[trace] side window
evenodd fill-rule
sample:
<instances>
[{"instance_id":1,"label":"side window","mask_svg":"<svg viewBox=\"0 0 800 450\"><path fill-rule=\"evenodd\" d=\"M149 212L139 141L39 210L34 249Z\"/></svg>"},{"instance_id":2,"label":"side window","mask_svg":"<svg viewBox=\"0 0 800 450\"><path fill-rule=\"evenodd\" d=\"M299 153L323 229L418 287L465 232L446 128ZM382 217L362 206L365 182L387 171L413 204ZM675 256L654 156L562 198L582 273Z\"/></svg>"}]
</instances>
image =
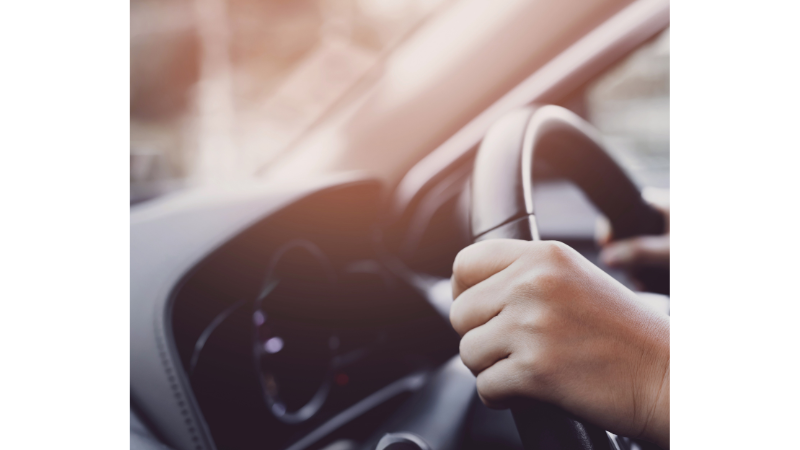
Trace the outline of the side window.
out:
<instances>
[{"instance_id":1,"label":"side window","mask_svg":"<svg viewBox=\"0 0 800 450\"><path fill-rule=\"evenodd\" d=\"M647 186L669 188L669 89L670 83L669 28L653 40L636 50L589 85L584 98L587 117L601 132L609 149L641 187Z\"/></svg>"}]
</instances>

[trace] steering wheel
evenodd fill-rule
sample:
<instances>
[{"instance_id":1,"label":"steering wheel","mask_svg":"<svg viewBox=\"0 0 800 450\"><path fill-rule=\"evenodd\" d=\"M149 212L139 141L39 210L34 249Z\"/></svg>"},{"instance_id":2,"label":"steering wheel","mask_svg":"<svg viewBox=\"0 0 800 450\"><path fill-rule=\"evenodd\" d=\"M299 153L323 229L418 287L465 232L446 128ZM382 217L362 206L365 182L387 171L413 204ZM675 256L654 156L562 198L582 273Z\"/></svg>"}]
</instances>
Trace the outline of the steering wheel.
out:
<instances>
[{"instance_id":1,"label":"steering wheel","mask_svg":"<svg viewBox=\"0 0 800 450\"><path fill-rule=\"evenodd\" d=\"M485 136L477 153L471 181L471 229L473 241L498 238L539 240L533 198L537 166L544 165L576 184L611 223L615 239L648 234L662 234L665 230L664 216L643 200L637 187L622 169L608 154L600 143L597 132L585 121L565 108L549 105L540 107L529 107L511 112L494 124ZM553 405L531 401L528 406L512 411L525 450L597 450L618 448L612 436L598 427L584 423ZM668 283L668 272L654 272L650 270L642 278Z\"/></svg>"}]
</instances>

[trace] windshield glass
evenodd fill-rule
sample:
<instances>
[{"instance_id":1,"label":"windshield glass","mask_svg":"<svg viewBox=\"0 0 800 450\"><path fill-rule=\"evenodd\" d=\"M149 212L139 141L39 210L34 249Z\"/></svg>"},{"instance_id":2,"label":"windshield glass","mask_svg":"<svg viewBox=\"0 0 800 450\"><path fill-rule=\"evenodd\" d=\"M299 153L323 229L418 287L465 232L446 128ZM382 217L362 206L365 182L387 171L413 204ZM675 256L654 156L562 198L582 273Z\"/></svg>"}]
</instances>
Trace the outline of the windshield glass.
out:
<instances>
[{"instance_id":1,"label":"windshield glass","mask_svg":"<svg viewBox=\"0 0 800 450\"><path fill-rule=\"evenodd\" d=\"M589 86L586 97L586 105L589 119L603 135L604 141L619 162L625 167L640 186L669 188L670 146L670 49L669 28L649 43L644 45L605 73Z\"/></svg>"},{"instance_id":2,"label":"windshield glass","mask_svg":"<svg viewBox=\"0 0 800 450\"><path fill-rule=\"evenodd\" d=\"M132 0L131 5L131 203L144 200L188 183L203 184L246 177L270 162L311 127L354 86L371 75L383 56L437 11L454 2L450 0L194 0L167 2L152 0Z\"/></svg>"}]
</instances>

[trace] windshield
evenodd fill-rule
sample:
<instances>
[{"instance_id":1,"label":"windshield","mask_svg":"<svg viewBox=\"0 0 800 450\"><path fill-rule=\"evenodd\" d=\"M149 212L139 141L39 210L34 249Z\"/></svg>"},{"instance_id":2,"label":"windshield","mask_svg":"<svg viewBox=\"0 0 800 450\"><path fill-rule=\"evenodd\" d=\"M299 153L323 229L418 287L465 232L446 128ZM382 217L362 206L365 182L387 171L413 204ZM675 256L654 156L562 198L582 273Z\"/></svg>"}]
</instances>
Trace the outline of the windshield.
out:
<instances>
[{"instance_id":1,"label":"windshield","mask_svg":"<svg viewBox=\"0 0 800 450\"><path fill-rule=\"evenodd\" d=\"M282 153L360 81L370 77L384 55L418 27L423 21L453 1L449 0L193 0L174 2L136 0L131 2L131 202L141 201L185 184L202 184L247 177Z\"/></svg>"},{"instance_id":2,"label":"windshield","mask_svg":"<svg viewBox=\"0 0 800 450\"><path fill-rule=\"evenodd\" d=\"M641 186L669 188L670 146L670 71L670 36L668 28L649 43L644 45L601 76L588 87L586 94L587 117L600 131L608 148Z\"/></svg>"}]
</instances>

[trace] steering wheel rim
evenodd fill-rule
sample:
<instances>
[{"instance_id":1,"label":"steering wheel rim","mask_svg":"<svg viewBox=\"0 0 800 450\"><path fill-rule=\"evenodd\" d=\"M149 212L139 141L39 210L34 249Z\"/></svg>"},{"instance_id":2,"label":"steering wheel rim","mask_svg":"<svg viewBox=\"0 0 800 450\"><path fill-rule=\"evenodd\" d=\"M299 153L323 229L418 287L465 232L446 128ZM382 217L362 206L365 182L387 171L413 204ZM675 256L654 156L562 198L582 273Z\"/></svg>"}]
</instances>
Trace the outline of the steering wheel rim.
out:
<instances>
[{"instance_id":1,"label":"steering wheel rim","mask_svg":"<svg viewBox=\"0 0 800 450\"><path fill-rule=\"evenodd\" d=\"M643 200L637 187L627 174L605 151L598 134L591 125L567 109L552 104L540 107L528 107L511 112L496 122L486 134L477 153L472 178L471 215L471 232L474 240L481 240L500 236L514 229L531 229L531 234L512 237L529 240L539 235L535 226L535 208L533 201L535 166L544 162L558 173L576 184L599 210L606 215L611 223L615 240L646 234L656 235L665 232L665 223L663 215Z\"/></svg>"},{"instance_id":2,"label":"steering wheel rim","mask_svg":"<svg viewBox=\"0 0 800 450\"><path fill-rule=\"evenodd\" d=\"M662 234L666 227L662 214L643 200L637 187L624 171L607 153L600 142L599 135L588 123L567 109L552 104L540 107L528 107L511 112L495 123L487 133L478 151L471 181L471 227L473 242L498 238L539 240L533 198L535 165L545 162L558 173L576 184L611 223L615 239L647 234ZM511 410L525 450L548 450L559 449L596 450L618 448L610 435L596 426L584 423L555 406L540 402L530 402L527 406Z\"/></svg>"}]
</instances>

